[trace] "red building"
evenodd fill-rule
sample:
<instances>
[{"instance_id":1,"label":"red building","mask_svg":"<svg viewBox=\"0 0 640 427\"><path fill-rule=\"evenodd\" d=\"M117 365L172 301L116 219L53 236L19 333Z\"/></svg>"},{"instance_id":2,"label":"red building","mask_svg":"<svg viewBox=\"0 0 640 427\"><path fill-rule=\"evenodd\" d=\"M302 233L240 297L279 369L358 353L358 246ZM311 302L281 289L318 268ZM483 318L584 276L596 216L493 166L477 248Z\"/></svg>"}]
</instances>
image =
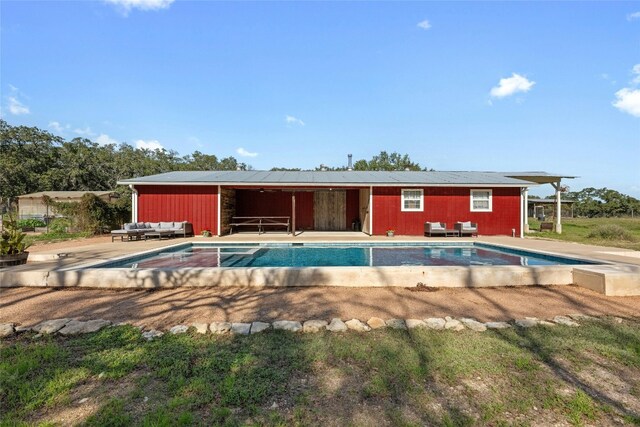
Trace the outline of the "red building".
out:
<instances>
[{"instance_id":1,"label":"red building","mask_svg":"<svg viewBox=\"0 0 640 427\"><path fill-rule=\"evenodd\" d=\"M457 221L470 221L478 224L479 235L521 235L525 220L525 196L527 188L552 178L559 182L559 178L543 173L452 172L368 171L194 171L190 172L174 172L120 181L133 189L133 222L187 221L192 222L196 235L207 229L215 235L227 234L239 218L261 218L278 217L277 222L289 222L291 230L298 232L306 230L333 231L360 229L366 234L380 235L392 228L397 235L423 235L425 221L445 222L450 229Z\"/></svg>"}]
</instances>

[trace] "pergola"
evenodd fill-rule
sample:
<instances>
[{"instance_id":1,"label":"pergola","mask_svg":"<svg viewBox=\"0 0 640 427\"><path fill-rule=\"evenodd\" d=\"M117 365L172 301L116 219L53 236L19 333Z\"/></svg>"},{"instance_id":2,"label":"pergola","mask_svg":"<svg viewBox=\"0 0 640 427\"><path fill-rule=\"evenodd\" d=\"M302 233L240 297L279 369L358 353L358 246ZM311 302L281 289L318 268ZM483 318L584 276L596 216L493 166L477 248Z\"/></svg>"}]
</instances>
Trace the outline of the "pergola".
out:
<instances>
[{"instance_id":1,"label":"pergola","mask_svg":"<svg viewBox=\"0 0 640 427\"><path fill-rule=\"evenodd\" d=\"M541 184L551 184L555 191L556 214L555 223L555 230L558 234L562 234L561 211L561 183L562 179L573 179L578 177L561 174L552 174L544 172L519 172L517 173L503 173L507 176ZM522 211L524 216L524 232L529 232L528 215L528 189L526 186L523 190L523 207Z\"/></svg>"}]
</instances>

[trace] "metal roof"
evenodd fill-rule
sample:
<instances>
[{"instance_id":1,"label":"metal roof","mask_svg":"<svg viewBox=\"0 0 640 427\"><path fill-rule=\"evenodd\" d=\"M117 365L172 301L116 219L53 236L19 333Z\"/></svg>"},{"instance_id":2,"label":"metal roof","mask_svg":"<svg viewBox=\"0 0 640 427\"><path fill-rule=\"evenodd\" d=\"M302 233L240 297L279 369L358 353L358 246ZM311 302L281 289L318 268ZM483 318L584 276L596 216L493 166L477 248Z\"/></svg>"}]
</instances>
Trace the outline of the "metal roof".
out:
<instances>
[{"instance_id":1,"label":"metal roof","mask_svg":"<svg viewBox=\"0 0 640 427\"><path fill-rule=\"evenodd\" d=\"M539 184L550 183L555 183L563 179L573 179L579 177L563 174L549 173L541 171L530 171L528 172L500 172L505 176L535 182Z\"/></svg>"},{"instance_id":2,"label":"metal roof","mask_svg":"<svg viewBox=\"0 0 640 427\"><path fill-rule=\"evenodd\" d=\"M114 191L46 191L42 192L37 192L18 196L18 198L40 198L46 195L52 198L56 198L60 199L65 198L81 198L85 194L90 193L95 195L99 197L105 195L114 193Z\"/></svg>"},{"instance_id":3,"label":"metal roof","mask_svg":"<svg viewBox=\"0 0 640 427\"><path fill-rule=\"evenodd\" d=\"M204 185L242 185L323 186L374 185L397 186L401 185L418 186L470 186L474 185L516 187L535 185L535 183L521 179L509 177L497 172L433 171L177 171L118 181L118 184L127 184L142 185L146 184L165 185L187 184Z\"/></svg>"}]
</instances>

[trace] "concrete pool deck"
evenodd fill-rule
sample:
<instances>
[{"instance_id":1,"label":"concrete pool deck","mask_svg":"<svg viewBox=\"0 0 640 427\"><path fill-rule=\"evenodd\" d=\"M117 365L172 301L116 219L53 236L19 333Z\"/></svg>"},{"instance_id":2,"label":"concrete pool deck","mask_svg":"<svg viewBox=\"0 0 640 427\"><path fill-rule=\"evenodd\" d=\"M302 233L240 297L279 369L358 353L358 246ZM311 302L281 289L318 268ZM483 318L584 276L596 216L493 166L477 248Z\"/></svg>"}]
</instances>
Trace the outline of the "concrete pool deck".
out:
<instances>
[{"instance_id":1,"label":"concrete pool deck","mask_svg":"<svg viewBox=\"0 0 640 427\"><path fill-rule=\"evenodd\" d=\"M294 237L283 234L238 234L223 237L136 241L132 242L111 242L109 237L104 237L32 247L29 264L0 270L0 287L28 286L45 287L87 287L110 288L134 287L151 288L183 286L414 286L420 281L430 286L457 287L509 286L518 285L560 285L577 284L607 295L640 295L640 258L635 252L624 249L528 238L523 239L507 237L443 238L369 236L352 232L304 232ZM309 242L341 242L480 242L564 256L603 261L612 264L605 266L557 266L535 267L510 266L492 267L350 267L298 269L276 268L223 269L191 269L187 272L178 270L142 271L133 272L120 269L76 269L85 265L137 253L189 242L231 243L238 242Z\"/></svg>"}]
</instances>

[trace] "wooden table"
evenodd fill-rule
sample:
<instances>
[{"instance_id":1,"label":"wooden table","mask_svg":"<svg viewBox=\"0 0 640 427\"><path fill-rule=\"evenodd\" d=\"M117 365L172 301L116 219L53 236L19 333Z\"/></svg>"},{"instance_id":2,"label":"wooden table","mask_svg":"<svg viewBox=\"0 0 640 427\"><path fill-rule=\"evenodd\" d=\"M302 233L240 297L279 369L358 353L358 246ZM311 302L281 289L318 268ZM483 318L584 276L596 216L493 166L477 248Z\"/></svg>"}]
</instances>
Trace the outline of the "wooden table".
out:
<instances>
[{"instance_id":1,"label":"wooden table","mask_svg":"<svg viewBox=\"0 0 640 427\"><path fill-rule=\"evenodd\" d=\"M229 234L232 234L234 227L249 226L257 228L259 234L264 233L264 227L274 226L277 227L286 227L288 235L290 232L290 217L286 216L254 216L250 217L233 217L229 225Z\"/></svg>"},{"instance_id":2,"label":"wooden table","mask_svg":"<svg viewBox=\"0 0 640 427\"><path fill-rule=\"evenodd\" d=\"M445 232L445 237L451 237L449 236L455 237L459 237L460 235L459 230L453 229L446 229Z\"/></svg>"}]
</instances>

